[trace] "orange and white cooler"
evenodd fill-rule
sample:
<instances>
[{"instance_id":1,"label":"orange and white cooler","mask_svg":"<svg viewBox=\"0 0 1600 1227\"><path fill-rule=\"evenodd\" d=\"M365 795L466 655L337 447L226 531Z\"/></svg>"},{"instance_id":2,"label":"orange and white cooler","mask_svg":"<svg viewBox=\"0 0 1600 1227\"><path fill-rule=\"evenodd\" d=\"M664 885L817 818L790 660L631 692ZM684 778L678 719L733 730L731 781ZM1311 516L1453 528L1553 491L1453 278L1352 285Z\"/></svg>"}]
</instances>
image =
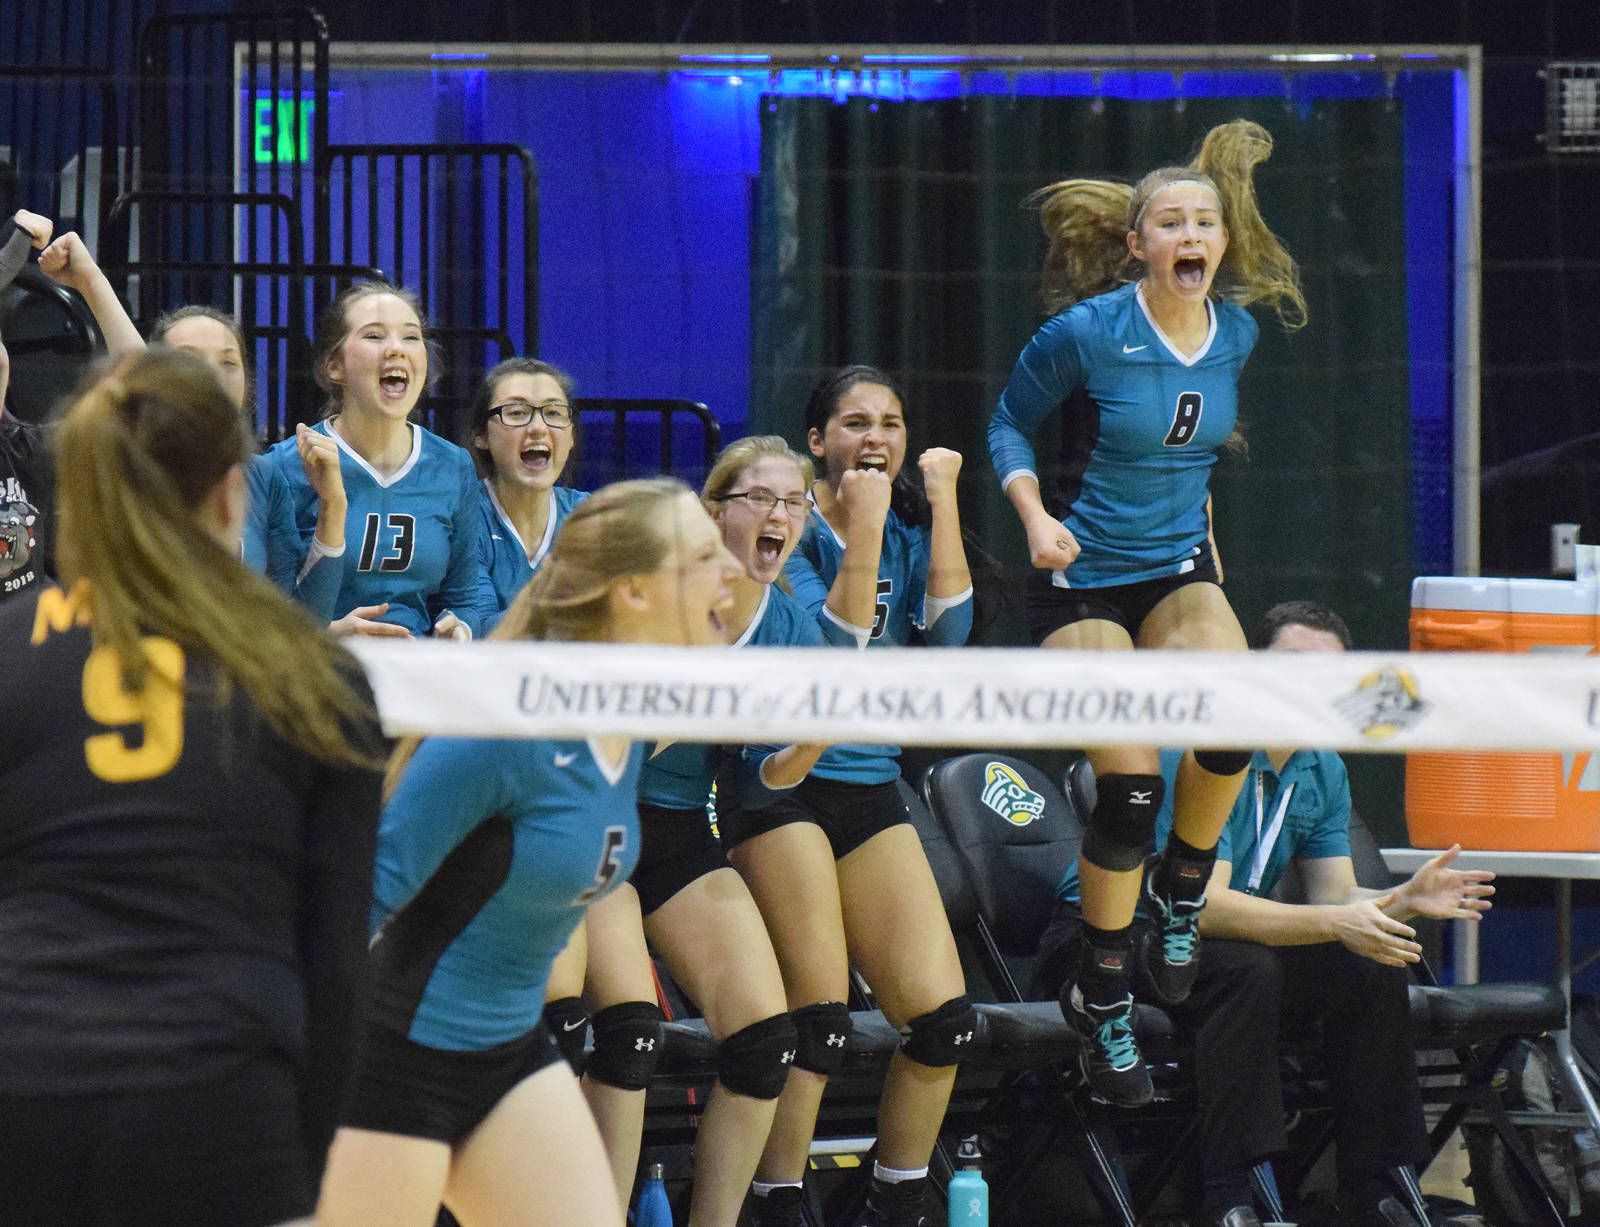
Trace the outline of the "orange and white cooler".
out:
<instances>
[{"instance_id":1,"label":"orange and white cooler","mask_svg":"<svg viewBox=\"0 0 1600 1227\"><path fill-rule=\"evenodd\" d=\"M1433 752L1409 754L1406 777L1407 828L1413 847L1440 848L1459 842L1464 848L1542 851L1600 851L1600 747L1592 752L1540 753ZM1481 651L1555 653L1583 656L1600 653L1600 583L1561 580L1419 577L1413 581L1410 620L1410 644L1412 651Z\"/></svg>"}]
</instances>

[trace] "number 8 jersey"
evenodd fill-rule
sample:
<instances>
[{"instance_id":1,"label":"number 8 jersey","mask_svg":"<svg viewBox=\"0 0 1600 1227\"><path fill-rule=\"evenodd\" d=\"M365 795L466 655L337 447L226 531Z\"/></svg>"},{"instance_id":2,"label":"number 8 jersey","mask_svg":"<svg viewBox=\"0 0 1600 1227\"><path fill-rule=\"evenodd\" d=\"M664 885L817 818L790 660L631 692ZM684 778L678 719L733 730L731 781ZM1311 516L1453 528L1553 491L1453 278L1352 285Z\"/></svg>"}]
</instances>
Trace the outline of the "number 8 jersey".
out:
<instances>
[{"instance_id":1,"label":"number 8 jersey","mask_svg":"<svg viewBox=\"0 0 1600 1227\"><path fill-rule=\"evenodd\" d=\"M421 742L382 814L374 889L374 1022L421 1045L450 1050L482 1050L526 1034L540 1019L550 966L592 900L624 883L637 863L639 840L637 797L642 745L633 742L619 763L609 765L593 741L427 738Z\"/></svg>"},{"instance_id":2,"label":"number 8 jersey","mask_svg":"<svg viewBox=\"0 0 1600 1227\"><path fill-rule=\"evenodd\" d=\"M1047 503L1077 539L1082 553L1054 579L1063 587L1098 587L1133 583L1180 573L1192 567L1210 531L1207 508L1209 472L1237 420L1237 379L1258 337L1258 326L1246 310L1228 301L1209 301L1211 328L1196 353L1184 356L1154 322L1135 283L1078 303L1044 323L1020 355L987 430L991 456L1003 487L1019 476L1039 476L1030 439L1052 411L1063 409L1062 470L1040 483Z\"/></svg>"}]
</instances>

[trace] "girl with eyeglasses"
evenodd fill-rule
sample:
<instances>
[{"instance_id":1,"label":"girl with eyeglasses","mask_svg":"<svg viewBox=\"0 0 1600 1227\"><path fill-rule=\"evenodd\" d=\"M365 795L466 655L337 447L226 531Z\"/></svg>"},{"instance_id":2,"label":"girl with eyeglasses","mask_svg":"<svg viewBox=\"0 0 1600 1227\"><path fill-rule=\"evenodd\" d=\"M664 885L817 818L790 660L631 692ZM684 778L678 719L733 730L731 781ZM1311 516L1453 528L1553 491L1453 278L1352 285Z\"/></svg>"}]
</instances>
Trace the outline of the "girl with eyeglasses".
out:
<instances>
[{"instance_id":1,"label":"girl with eyeglasses","mask_svg":"<svg viewBox=\"0 0 1600 1227\"><path fill-rule=\"evenodd\" d=\"M809 1148L827 1078L840 1069L852 1021L846 1001L852 964L864 975L885 1015L903 1033L880 1099L875 1161L866 1207L850 1227L910 1227L923 1222L930 1159L975 1017L938 888L898 791L897 747L833 745L794 788L761 763L774 747L747 747L742 768L718 776L718 818L723 844L762 912L777 955L799 1038L795 1059L753 1187L754 1222L763 1227L800 1223ZM934 447L918 458L925 490L922 523L914 499L895 497L909 442L901 398L887 375L869 366L848 366L823 377L807 406L808 449L823 465L799 544L782 568L794 598L775 590L753 645L903 645L914 636L931 645L961 645L972 624L972 586L955 503L960 454ZM772 487L786 502L770 504L753 548L765 560L778 549L777 515L800 490ZM734 486L721 493L725 542L735 517L748 518L766 501Z\"/></svg>"},{"instance_id":2,"label":"girl with eyeglasses","mask_svg":"<svg viewBox=\"0 0 1600 1227\"><path fill-rule=\"evenodd\" d=\"M463 441L474 460L480 480L479 512L484 531L478 549L493 593L480 612L487 626L492 626L543 561L562 522L588 493L558 484L575 446L577 429L572 379L557 368L538 359L515 357L500 362L486 374L469 407Z\"/></svg>"}]
</instances>

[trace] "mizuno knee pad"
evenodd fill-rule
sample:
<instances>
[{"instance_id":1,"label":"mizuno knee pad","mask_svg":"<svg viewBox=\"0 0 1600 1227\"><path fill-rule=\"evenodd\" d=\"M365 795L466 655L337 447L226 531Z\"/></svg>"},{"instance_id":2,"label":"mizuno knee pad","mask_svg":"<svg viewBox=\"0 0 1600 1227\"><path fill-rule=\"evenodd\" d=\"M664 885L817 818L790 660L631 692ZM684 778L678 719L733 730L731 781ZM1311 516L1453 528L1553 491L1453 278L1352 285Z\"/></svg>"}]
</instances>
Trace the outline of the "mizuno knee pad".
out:
<instances>
[{"instance_id":1,"label":"mizuno knee pad","mask_svg":"<svg viewBox=\"0 0 1600 1227\"><path fill-rule=\"evenodd\" d=\"M1165 782L1160 774L1116 774L1097 775L1095 804L1082 845L1082 855L1092 864L1109 871L1122 872L1139 868L1147 851L1165 795Z\"/></svg>"}]
</instances>

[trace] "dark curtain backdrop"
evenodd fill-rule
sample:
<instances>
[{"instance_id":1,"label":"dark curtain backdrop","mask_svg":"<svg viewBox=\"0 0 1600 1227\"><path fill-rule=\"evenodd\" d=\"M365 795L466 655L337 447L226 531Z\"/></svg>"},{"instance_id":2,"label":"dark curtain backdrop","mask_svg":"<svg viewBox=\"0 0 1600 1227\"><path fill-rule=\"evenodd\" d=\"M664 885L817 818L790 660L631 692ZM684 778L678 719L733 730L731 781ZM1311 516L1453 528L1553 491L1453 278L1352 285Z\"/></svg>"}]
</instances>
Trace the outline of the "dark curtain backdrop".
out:
<instances>
[{"instance_id":1,"label":"dark curtain backdrop","mask_svg":"<svg viewBox=\"0 0 1600 1227\"><path fill-rule=\"evenodd\" d=\"M853 97L843 104L817 98L772 98L763 102L761 166L755 201L750 429L801 441L804 396L820 370L845 362L874 362L902 379L914 452L938 444L963 452L963 521L1006 568L1005 587L1016 592L1027 565L1023 535L990 467L984 437L987 420L1019 351L1043 319L1037 284L1043 246L1036 215L1020 203L1033 189L1069 175L1133 179L1155 166L1184 162L1211 125L1241 116L1259 121L1275 136L1275 155L1256 172L1263 214L1303 266L1311 322L1287 336L1269 311L1257 310L1262 337L1241 381L1241 417L1249 454L1221 459L1212 479L1219 543L1230 599L1246 627L1276 600L1309 597L1340 610L1363 648L1403 648L1412 572L1402 124L1396 103L1333 99L1288 109L1279 99L1191 99L1181 112L1170 103L1050 97L992 97L901 103ZM1379 766L1385 796L1364 806L1380 829L1398 821L1397 772ZM990 644L1026 641L1018 601L984 636ZM1036 440L1042 464L1056 456L1054 438Z\"/></svg>"},{"instance_id":2,"label":"dark curtain backdrop","mask_svg":"<svg viewBox=\"0 0 1600 1227\"><path fill-rule=\"evenodd\" d=\"M1400 116L1382 102L1330 101L1291 113L1278 100L1191 100L1181 114L1171 104L1106 101L1097 115L1089 99L1025 97L894 103L856 97L842 105L814 98L772 99L765 106L755 234L751 428L800 440L803 398L820 369L847 361L874 361L903 379L915 450L937 444L962 450L966 522L1010 567L1024 564L1021 532L989 468L983 437L987 419L1018 352L1042 319L1037 290L1043 243L1034 214L1020 206L1029 191L1068 174L1134 177L1153 166L1181 161L1212 124L1243 114L1268 126L1277 142L1273 158L1257 172L1263 212L1303 265L1312 322L1286 337L1268 311L1258 311L1263 334L1240 387L1248 457L1222 459L1213 480L1220 542L1231 597L1245 623L1278 599L1303 595L1338 606L1365 647L1403 647L1411 570L1409 433Z\"/></svg>"}]
</instances>

